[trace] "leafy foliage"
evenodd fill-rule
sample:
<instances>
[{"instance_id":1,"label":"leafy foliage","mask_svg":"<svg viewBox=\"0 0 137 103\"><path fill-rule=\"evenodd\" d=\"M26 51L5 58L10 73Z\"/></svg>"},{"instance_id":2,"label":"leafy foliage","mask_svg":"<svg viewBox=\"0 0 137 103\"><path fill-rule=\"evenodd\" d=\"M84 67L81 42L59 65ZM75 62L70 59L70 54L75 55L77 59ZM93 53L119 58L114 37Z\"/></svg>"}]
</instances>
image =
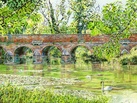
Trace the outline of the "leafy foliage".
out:
<instances>
[{"instance_id":1,"label":"leafy foliage","mask_svg":"<svg viewBox=\"0 0 137 103\"><path fill-rule=\"evenodd\" d=\"M95 49L93 50L97 52L94 52L94 56L95 55L100 58L107 58L105 59L109 60L116 56L120 54L120 45L117 41L117 43L113 42L110 42L106 43L100 46L96 46L92 49Z\"/></svg>"},{"instance_id":2,"label":"leafy foliage","mask_svg":"<svg viewBox=\"0 0 137 103\"><path fill-rule=\"evenodd\" d=\"M108 43L104 44L104 45L99 47L95 47L95 51L97 51L99 52L95 54L100 57L101 56L106 57L104 58L110 59L114 57L119 55L120 47L119 39L130 37L128 36L132 34L131 28L134 28L137 16L136 12L137 10L137 2L136 0L133 2L132 0L128 0L125 6L123 6L121 2L118 1L113 3L108 4L105 6L104 7L102 13L103 14L102 17L94 22L91 22L89 25L90 30L91 28L91 35L102 34L106 34L110 36L110 39Z\"/></svg>"},{"instance_id":3,"label":"leafy foliage","mask_svg":"<svg viewBox=\"0 0 137 103\"><path fill-rule=\"evenodd\" d=\"M74 17L73 15L73 17L76 24L77 32L77 33L81 33L83 28L86 28L86 26L90 20L91 22L92 20L96 15L95 10L96 9L94 5L95 5L95 0L71 0L69 1L70 3L70 8L72 9Z\"/></svg>"},{"instance_id":4,"label":"leafy foliage","mask_svg":"<svg viewBox=\"0 0 137 103\"><path fill-rule=\"evenodd\" d=\"M36 15L37 13L35 11L39 5L40 0L7 0L6 3L2 3L2 7L0 9L0 34L6 34L11 33L16 34L23 33L24 29L25 30L28 23L27 24L27 19L32 19L32 20L36 21L37 18L38 20L37 16L29 17L32 15L30 14L34 14ZM32 18L34 18L36 17L36 19L35 20Z\"/></svg>"},{"instance_id":5,"label":"leafy foliage","mask_svg":"<svg viewBox=\"0 0 137 103\"><path fill-rule=\"evenodd\" d=\"M87 60L92 62L92 63L96 62L100 62L99 63L104 61L108 61L104 58L99 58L94 55L90 55L89 57L91 58Z\"/></svg>"},{"instance_id":6,"label":"leafy foliage","mask_svg":"<svg viewBox=\"0 0 137 103\"><path fill-rule=\"evenodd\" d=\"M133 65L137 65L137 56L132 56L134 57L128 57L130 58L126 57L122 59L121 59L120 63L123 65L128 65L129 64Z\"/></svg>"},{"instance_id":7,"label":"leafy foliage","mask_svg":"<svg viewBox=\"0 0 137 103\"><path fill-rule=\"evenodd\" d=\"M128 58L124 58L119 62L123 65L128 65L130 63L130 59Z\"/></svg>"},{"instance_id":8,"label":"leafy foliage","mask_svg":"<svg viewBox=\"0 0 137 103\"><path fill-rule=\"evenodd\" d=\"M71 62L72 61L75 63L80 64L84 64L88 57L91 53L90 52L86 47L82 46L78 46L76 47L71 51L72 55L72 56L71 60L72 58Z\"/></svg>"},{"instance_id":9,"label":"leafy foliage","mask_svg":"<svg viewBox=\"0 0 137 103\"><path fill-rule=\"evenodd\" d=\"M7 0L7 6L12 9L15 10L19 9L20 8L21 8L28 3L33 3L35 4L41 1L35 0Z\"/></svg>"},{"instance_id":10,"label":"leafy foliage","mask_svg":"<svg viewBox=\"0 0 137 103\"><path fill-rule=\"evenodd\" d=\"M42 6L41 7L40 11L44 17L44 21L46 25L47 24L50 28L50 32L53 33L57 34L60 33L65 32L67 30L67 26L71 13L69 9L68 9L66 4L66 0L60 0L59 4L57 4L54 6L52 2L50 1L52 0L46 0L48 1L44 1Z\"/></svg>"},{"instance_id":11,"label":"leafy foliage","mask_svg":"<svg viewBox=\"0 0 137 103\"><path fill-rule=\"evenodd\" d=\"M137 56L133 56L131 60L131 62L133 65L137 65Z\"/></svg>"},{"instance_id":12,"label":"leafy foliage","mask_svg":"<svg viewBox=\"0 0 137 103\"><path fill-rule=\"evenodd\" d=\"M56 64L54 65L59 64L61 64L61 52L58 48L53 46L50 46L43 49L43 56L45 56L44 64L46 62L50 64Z\"/></svg>"}]
</instances>

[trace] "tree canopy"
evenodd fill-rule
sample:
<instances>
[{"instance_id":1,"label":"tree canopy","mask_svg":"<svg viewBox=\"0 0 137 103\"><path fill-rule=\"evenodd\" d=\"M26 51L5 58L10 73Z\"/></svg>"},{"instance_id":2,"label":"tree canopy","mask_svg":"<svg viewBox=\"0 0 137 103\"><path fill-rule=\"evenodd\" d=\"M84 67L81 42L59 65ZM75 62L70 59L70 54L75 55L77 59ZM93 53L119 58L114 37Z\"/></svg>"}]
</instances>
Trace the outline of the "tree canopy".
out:
<instances>
[{"instance_id":1,"label":"tree canopy","mask_svg":"<svg viewBox=\"0 0 137 103\"><path fill-rule=\"evenodd\" d=\"M9 34L7 33L13 34L34 33L39 33L39 31L42 33L48 28L51 30L47 30L46 33L48 32L53 34L66 33L69 31L70 33L73 31L77 31L77 33L79 33L87 26L88 22L92 20L94 17L96 10L95 6L94 8L95 2L94 0L61 0L57 3L54 2L54 4L49 0L43 1L45 0L1 0L0 3L0 34ZM43 23L39 24L40 28L38 28L38 21L39 23L42 19L43 17ZM40 29L42 28L45 29L45 30ZM42 25L45 24L47 25ZM31 20L31 24L30 22Z\"/></svg>"},{"instance_id":2,"label":"tree canopy","mask_svg":"<svg viewBox=\"0 0 137 103\"><path fill-rule=\"evenodd\" d=\"M95 47L95 50L99 52L95 52L95 54L101 57L104 57L108 59L118 56L120 53L120 39L126 38L128 37L133 33L132 28L134 28L136 27L137 11L137 0L128 0L126 4L127 5L121 5L123 4L119 1L113 3L107 4L107 5L103 7L101 18L89 24L89 28L91 29L91 35L100 34L106 34L110 36L110 38L109 42L101 46L97 47Z\"/></svg>"},{"instance_id":3,"label":"tree canopy","mask_svg":"<svg viewBox=\"0 0 137 103\"><path fill-rule=\"evenodd\" d=\"M34 21L38 21L40 19L40 15L39 17L37 12L36 12L40 4L40 1L42 0L4 0L0 1L1 6L0 11L0 33L2 34L6 34L10 33L15 34L23 33L23 32L26 28L28 23L27 22L28 19L32 19ZM32 15L34 16L31 16Z\"/></svg>"},{"instance_id":4,"label":"tree canopy","mask_svg":"<svg viewBox=\"0 0 137 103\"><path fill-rule=\"evenodd\" d=\"M60 33L64 32L64 31L68 29L66 29L70 18L71 12L69 9L70 8L67 8L66 2L68 1L64 0L60 0L59 4L57 4L54 6L50 0L46 0L48 1L44 1L42 6L41 7L40 11L42 14L43 15L45 24L49 26L50 28L50 32L53 33L57 34Z\"/></svg>"},{"instance_id":5,"label":"tree canopy","mask_svg":"<svg viewBox=\"0 0 137 103\"><path fill-rule=\"evenodd\" d=\"M73 20L75 21L77 30L77 33L81 33L84 27L85 29L86 27L88 23L88 22L92 21L94 17L96 14L96 9L95 5L96 1L94 0L69 0L70 4L70 7L73 12Z\"/></svg>"}]
</instances>

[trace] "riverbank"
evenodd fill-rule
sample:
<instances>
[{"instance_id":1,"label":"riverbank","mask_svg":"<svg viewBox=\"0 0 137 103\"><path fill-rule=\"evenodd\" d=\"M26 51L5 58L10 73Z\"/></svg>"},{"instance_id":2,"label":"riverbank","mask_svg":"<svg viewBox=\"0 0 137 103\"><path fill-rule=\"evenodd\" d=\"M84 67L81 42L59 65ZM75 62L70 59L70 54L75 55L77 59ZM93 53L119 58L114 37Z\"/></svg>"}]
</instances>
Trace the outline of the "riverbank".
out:
<instances>
[{"instance_id":1,"label":"riverbank","mask_svg":"<svg viewBox=\"0 0 137 103\"><path fill-rule=\"evenodd\" d=\"M36 76L22 76L18 75L4 74L0 74L0 85L6 85L8 83L11 85L13 85L25 87L25 88L30 90L37 89L41 90L50 89L54 90L54 93L61 94L70 94L72 95L81 97L86 98L90 98L94 96L95 95L91 92L87 90L71 90L65 89L65 86L68 85L73 85L83 82L81 81L76 78L70 78L72 79L65 78L59 79L61 78L48 78Z\"/></svg>"},{"instance_id":2,"label":"riverbank","mask_svg":"<svg viewBox=\"0 0 137 103\"><path fill-rule=\"evenodd\" d=\"M14 85L18 86L23 87L30 90L38 89L39 90L52 89L50 90L54 91L54 94L61 94L68 95L72 95L88 99L92 99L90 98L95 96L95 94L94 93L87 90L78 90L66 89L65 86L70 85L72 86L79 83L79 84L83 82L82 81L76 78L70 78L72 79L64 78L48 78L37 76L22 76L18 75L4 74L0 74L0 85L7 85L5 84L10 83L10 85ZM111 98L109 103L137 103L137 91L127 90L122 90L114 93L109 92L104 95L110 98Z\"/></svg>"}]
</instances>

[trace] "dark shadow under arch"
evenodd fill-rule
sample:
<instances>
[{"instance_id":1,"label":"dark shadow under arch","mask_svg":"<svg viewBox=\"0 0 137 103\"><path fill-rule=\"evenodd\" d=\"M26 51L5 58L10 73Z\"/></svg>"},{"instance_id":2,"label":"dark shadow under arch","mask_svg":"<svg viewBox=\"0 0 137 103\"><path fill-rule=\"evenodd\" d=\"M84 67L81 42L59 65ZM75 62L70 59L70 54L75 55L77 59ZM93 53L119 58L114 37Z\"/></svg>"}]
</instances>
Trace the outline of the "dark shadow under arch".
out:
<instances>
[{"instance_id":1,"label":"dark shadow under arch","mask_svg":"<svg viewBox=\"0 0 137 103\"><path fill-rule=\"evenodd\" d=\"M75 45L77 46L73 46L70 51L71 54L75 49L77 49L78 47L82 47L88 49L90 52L90 50L87 46L83 45Z\"/></svg>"},{"instance_id":2,"label":"dark shadow under arch","mask_svg":"<svg viewBox=\"0 0 137 103\"><path fill-rule=\"evenodd\" d=\"M76 52L78 52L81 54L78 55L83 55L81 56L86 57L88 56L88 51L90 54L90 49L87 47L82 45L78 45L72 48L70 54L71 52L71 62L75 64L77 59L77 57L78 53L77 55ZM84 48L81 50L77 51L78 48ZM84 53L82 54L81 52L82 52Z\"/></svg>"},{"instance_id":3,"label":"dark shadow under arch","mask_svg":"<svg viewBox=\"0 0 137 103\"><path fill-rule=\"evenodd\" d=\"M28 48L30 47L24 46L23 46L16 48L16 50L14 52L14 62L18 64L32 63L33 61L33 53L32 49Z\"/></svg>"},{"instance_id":4,"label":"dark shadow under arch","mask_svg":"<svg viewBox=\"0 0 137 103\"><path fill-rule=\"evenodd\" d=\"M61 59L61 54L62 56L61 50L57 47L53 45L49 45L51 46L47 46L42 49L42 53L43 63L46 63L51 64L51 59L54 63L52 64L59 64L62 62L60 61L58 62L59 59Z\"/></svg>"}]
</instances>

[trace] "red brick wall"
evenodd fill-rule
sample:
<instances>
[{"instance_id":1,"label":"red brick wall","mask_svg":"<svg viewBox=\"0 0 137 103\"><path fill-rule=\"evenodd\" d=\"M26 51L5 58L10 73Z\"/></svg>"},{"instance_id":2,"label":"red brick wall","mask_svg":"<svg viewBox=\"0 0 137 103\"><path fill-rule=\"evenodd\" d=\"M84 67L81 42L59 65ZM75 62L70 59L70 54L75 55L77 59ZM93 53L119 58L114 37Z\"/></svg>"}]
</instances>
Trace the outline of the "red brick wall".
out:
<instances>
[{"instance_id":1,"label":"red brick wall","mask_svg":"<svg viewBox=\"0 0 137 103\"><path fill-rule=\"evenodd\" d=\"M34 40L36 40L46 42L78 42L78 36L77 34L69 35L46 35L42 34L44 35L28 35L16 36L12 36L12 41L15 43L30 43ZM86 34L82 36L84 37L83 38L84 42L105 42L109 41L109 36L105 35L103 35L91 37L90 34ZM129 40L133 42L134 42L136 41L137 43L137 34L133 34L130 38L129 36ZM4 37L0 36L0 42L5 42L9 39L8 38L7 36Z\"/></svg>"}]
</instances>

